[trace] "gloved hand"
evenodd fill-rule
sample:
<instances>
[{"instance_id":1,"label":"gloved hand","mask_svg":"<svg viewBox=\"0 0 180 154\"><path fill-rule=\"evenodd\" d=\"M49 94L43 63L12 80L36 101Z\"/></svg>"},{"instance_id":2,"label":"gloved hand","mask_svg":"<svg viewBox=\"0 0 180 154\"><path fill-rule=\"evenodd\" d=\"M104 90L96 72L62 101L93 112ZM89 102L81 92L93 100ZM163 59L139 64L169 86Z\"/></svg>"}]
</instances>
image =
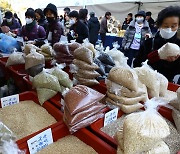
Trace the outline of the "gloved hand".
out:
<instances>
[{"instance_id":1,"label":"gloved hand","mask_svg":"<svg viewBox=\"0 0 180 154\"><path fill-rule=\"evenodd\" d=\"M178 45L171 43L167 43L161 47L158 51L158 52L160 59L168 61L174 61L178 59L180 55L180 47Z\"/></svg>"}]
</instances>

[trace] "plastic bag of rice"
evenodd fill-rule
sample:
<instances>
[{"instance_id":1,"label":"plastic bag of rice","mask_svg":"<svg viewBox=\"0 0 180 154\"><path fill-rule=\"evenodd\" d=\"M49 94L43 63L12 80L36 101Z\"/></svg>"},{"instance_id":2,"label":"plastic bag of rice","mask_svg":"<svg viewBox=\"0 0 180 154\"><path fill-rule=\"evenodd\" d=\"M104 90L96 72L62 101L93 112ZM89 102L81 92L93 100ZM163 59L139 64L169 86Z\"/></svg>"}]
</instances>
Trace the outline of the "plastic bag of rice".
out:
<instances>
[{"instance_id":1,"label":"plastic bag of rice","mask_svg":"<svg viewBox=\"0 0 180 154\"><path fill-rule=\"evenodd\" d=\"M51 48L53 47L48 44L45 44L41 46L42 53L43 52L47 54L52 56L54 54L54 50Z\"/></svg>"},{"instance_id":2,"label":"plastic bag of rice","mask_svg":"<svg viewBox=\"0 0 180 154\"><path fill-rule=\"evenodd\" d=\"M46 73L43 69L43 71L34 77L33 80L32 85L33 83L33 87L38 88L44 88L51 89L55 91L61 91L61 88L59 83L58 78L48 73Z\"/></svg>"},{"instance_id":3,"label":"plastic bag of rice","mask_svg":"<svg viewBox=\"0 0 180 154\"><path fill-rule=\"evenodd\" d=\"M81 47L81 44L80 44L76 42L70 42L72 43L68 43L68 46L70 51L72 55L74 55L74 51L78 48Z\"/></svg>"},{"instance_id":4,"label":"plastic bag of rice","mask_svg":"<svg viewBox=\"0 0 180 154\"><path fill-rule=\"evenodd\" d=\"M34 66L26 70L27 74L33 77L37 75L38 74L43 71L43 69L45 66L45 64L40 64L35 66Z\"/></svg>"},{"instance_id":5,"label":"plastic bag of rice","mask_svg":"<svg viewBox=\"0 0 180 154\"><path fill-rule=\"evenodd\" d=\"M168 87L168 79L163 75L157 72L157 78L159 79L160 83L160 88L159 95L160 97L164 97L167 91Z\"/></svg>"},{"instance_id":6,"label":"plastic bag of rice","mask_svg":"<svg viewBox=\"0 0 180 154\"><path fill-rule=\"evenodd\" d=\"M37 88L37 92L39 101L42 106L43 104L43 103L51 98L57 94L57 91L51 90L52 89L42 88Z\"/></svg>"},{"instance_id":7,"label":"plastic bag of rice","mask_svg":"<svg viewBox=\"0 0 180 154\"><path fill-rule=\"evenodd\" d=\"M89 79L94 79L100 76L100 74L99 73L95 71L91 71L80 69L78 69L78 71L76 75L82 78Z\"/></svg>"},{"instance_id":8,"label":"plastic bag of rice","mask_svg":"<svg viewBox=\"0 0 180 154\"><path fill-rule=\"evenodd\" d=\"M120 108L123 112L127 114L132 113L136 111L137 111L143 107L145 106L140 103L135 103L137 104L129 105L119 104Z\"/></svg>"},{"instance_id":9,"label":"plastic bag of rice","mask_svg":"<svg viewBox=\"0 0 180 154\"><path fill-rule=\"evenodd\" d=\"M75 77L79 84L86 85L87 86L91 86L99 84L99 82L95 79L87 79L80 77L79 77L75 75Z\"/></svg>"},{"instance_id":10,"label":"plastic bag of rice","mask_svg":"<svg viewBox=\"0 0 180 154\"><path fill-rule=\"evenodd\" d=\"M116 67L112 68L108 75L108 79L131 90L136 91L138 90L138 77L136 73L133 69L129 68L121 67Z\"/></svg>"},{"instance_id":11,"label":"plastic bag of rice","mask_svg":"<svg viewBox=\"0 0 180 154\"><path fill-rule=\"evenodd\" d=\"M71 88L73 86L73 82L69 79L69 75L67 73L57 66L57 67L54 68L52 72L52 75L56 76L58 78L60 85L64 86L65 87Z\"/></svg>"},{"instance_id":12,"label":"plastic bag of rice","mask_svg":"<svg viewBox=\"0 0 180 154\"><path fill-rule=\"evenodd\" d=\"M32 44L25 44L24 47L24 53L27 55L30 53L31 49L35 49L37 51L41 51L41 49Z\"/></svg>"},{"instance_id":13,"label":"plastic bag of rice","mask_svg":"<svg viewBox=\"0 0 180 154\"><path fill-rule=\"evenodd\" d=\"M162 105L164 103L159 102L154 98L150 100L149 100L145 103L146 109L145 111L136 113L133 113L127 116L126 116L123 127L124 137L124 153L127 154L131 153L132 154L140 153L144 151L147 151L155 147L156 143L160 141L164 138L168 136L170 133L169 127L168 125L161 115L158 113L157 108L158 105Z\"/></svg>"},{"instance_id":14,"label":"plastic bag of rice","mask_svg":"<svg viewBox=\"0 0 180 154\"><path fill-rule=\"evenodd\" d=\"M180 88L178 88L176 92L177 93L177 97L172 100L171 100L169 104L175 108L176 109L180 111Z\"/></svg>"},{"instance_id":15,"label":"plastic bag of rice","mask_svg":"<svg viewBox=\"0 0 180 154\"><path fill-rule=\"evenodd\" d=\"M158 51L158 52L160 59L167 59L167 58L172 56L176 56L180 55L180 48L177 44L171 43L167 42L169 43L167 43L161 47Z\"/></svg>"},{"instance_id":16,"label":"plastic bag of rice","mask_svg":"<svg viewBox=\"0 0 180 154\"><path fill-rule=\"evenodd\" d=\"M22 52L18 52L14 51L9 57L6 64L6 67L12 65L20 64L24 64L25 63L24 54Z\"/></svg>"},{"instance_id":17,"label":"plastic bag of rice","mask_svg":"<svg viewBox=\"0 0 180 154\"><path fill-rule=\"evenodd\" d=\"M93 52L93 56L95 56L95 50L94 45L90 43L88 39L84 39L86 40L83 40L83 44L81 44L85 47L89 49Z\"/></svg>"},{"instance_id":18,"label":"plastic bag of rice","mask_svg":"<svg viewBox=\"0 0 180 154\"><path fill-rule=\"evenodd\" d=\"M103 52L100 52L100 54L97 58L104 64L112 66L116 65L115 64L112 58L112 57L107 54Z\"/></svg>"},{"instance_id":19,"label":"plastic bag of rice","mask_svg":"<svg viewBox=\"0 0 180 154\"><path fill-rule=\"evenodd\" d=\"M136 71L136 72L140 81L144 84L145 84L148 89L148 94L152 97L159 97L160 89L160 80L158 80L157 73L157 72L150 68L151 67L147 64L147 60L146 63L145 61L142 67L139 67L133 69Z\"/></svg>"},{"instance_id":20,"label":"plastic bag of rice","mask_svg":"<svg viewBox=\"0 0 180 154\"><path fill-rule=\"evenodd\" d=\"M103 64L99 59L95 58L94 61L95 64L99 67L96 71L103 76L106 74L105 70L105 66Z\"/></svg>"},{"instance_id":21,"label":"plastic bag of rice","mask_svg":"<svg viewBox=\"0 0 180 154\"><path fill-rule=\"evenodd\" d=\"M176 126L178 132L180 133L180 111L175 109L173 109L172 116L174 120L174 122Z\"/></svg>"},{"instance_id":22,"label":"plastic bag of rice","mask_svg":"<svg viewBox=\"0 0 180 154\"><path fill-rule=\"evenodd\" d=\"M94 63L90 64L87 63L81 60L75 59L73 60L73 64L74 64L80 69L85 70L89 70L90 71L99 69L99 66Z\"/></svg>"},{"instance_id":23,"label":"plastic bag of rice","mask_svg":"<svg viewBox=\"0 0 180 154\"><path fill-rule=\"evenodd\" d=\"M81 47L77 49L74 51L74 58L80 60L81 60L90 64L94 63L93 62L93 52L89 49L85 47Z\"/></svg>"},{"instance_id":24,"label":"plastic bag of rice","mask_svg":"<svg viewBox=\"0 0 180 154\"><path fill-rule=\"evenodd\" d=\"M25 68L26 70L34 66L41 64L45 64L45 59L43 55L41 54L36 52L35 49L33 49L29 52L32 52L26 56L25 59Z\"/></svg>"}]
</instances>

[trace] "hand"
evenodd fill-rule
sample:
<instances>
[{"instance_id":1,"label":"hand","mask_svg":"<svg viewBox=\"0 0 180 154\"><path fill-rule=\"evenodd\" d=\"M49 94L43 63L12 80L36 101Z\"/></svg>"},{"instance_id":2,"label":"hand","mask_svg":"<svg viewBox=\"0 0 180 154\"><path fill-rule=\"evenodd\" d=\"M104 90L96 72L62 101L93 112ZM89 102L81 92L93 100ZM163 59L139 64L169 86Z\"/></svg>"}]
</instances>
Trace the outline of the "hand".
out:
<instances>
[{"instance_id":1,"label":"hand","mask_svg":"<svg viewBox=\"0 0 180 154\"><path fill-rule=\"evenodd\" d=\"M176 61L180 56L180 55L176 56L170 56L166 58L168 59L165 59L166 61L171 62Z\"/></svg>"},{"instance_id":2,"label":"hand","mask_svg":"<svg viewBox=\"0 0 180 154\"><path fill-rule=\"evenodd\" d=\"M3 33L8 33L10 30L10 28L6 26L2 26L1 29Z\"/></svg>"},{"instance_id":3,"label":"hand","mask_svg":"<svg viewBox=\"0 0 180 154\"><path fill-rule=\"evenodd\" d=\"M28 39L25 35L24 40L27 41L28 41Z\"/></svg>"},{"instance_id":4,"label":"hand","mask_svg":"<svg viewBox=\"0 0 180 154\"><path fill-rule=\"evenodd\" d=\"M146 39L151 38L151 34L147 33L146 32L145 37Z\"/></svg>"}]
</instances>

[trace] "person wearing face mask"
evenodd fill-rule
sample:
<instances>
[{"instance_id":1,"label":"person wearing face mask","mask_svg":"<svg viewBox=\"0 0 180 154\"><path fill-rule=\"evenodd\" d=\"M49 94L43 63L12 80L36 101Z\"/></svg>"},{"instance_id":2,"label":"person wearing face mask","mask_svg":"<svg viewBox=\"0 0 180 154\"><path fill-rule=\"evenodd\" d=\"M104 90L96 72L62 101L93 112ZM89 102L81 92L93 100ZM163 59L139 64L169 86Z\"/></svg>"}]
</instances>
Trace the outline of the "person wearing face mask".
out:
<instances>
[{"instance_id":1,"label":"person wearing face mask","mask_svg":"<svg viewBox=\"0 0 180 154\"><path fill-rule=\"evenodd\" d=\"M38 25L35 19L35 14L34 10L27 10L25 13L26 26L25 24L22 28L21 34L23 37L24 41L34 41L36 39L45 39L46 35L46 33L43 27Z\"/></svg>"},{"instance_id":2,"label":"person wearing face mask","mask_svg":"<svg viewBox=\"0 0 180 154\"><path fill-rule=\"evenodd\" d=\"M73 11L69 13L69 18L70 18L69 22L70 26L71 24L70 31L67 35L68 37L68 41L73 40L74 40L79 43L83 43L83 40L89 37L89 32L87 26L79 20L79 15L77 11Z\"/></svg>"},{"instance_id":3,"label":"person wearing face mask","mask_svg":"<svg viewBox=\"0 0 180 154\"><path fill-rule=\"evenodd\" d=\"M134 62L134 66L137 67L141 66L141 63L148 59L148 64L154 69L166 76L169 81L172 81L175 75L180 74L180 55L167 57L166 59L162 58L159 53L161 52L165 52L166 48L163 47L169 42L178 45L180 48L180 40L177 36L177 31L180 26L180 7L178 6L169 6L159 12L157 20L157 25L159 29L154 38L148 39L147 39L141 47L139 55L137 57Z\"/></svg>"},{"instance_id":4,"label":"person wearing face mask","mask_svg":"<svg viewBox=\"0 0 180 154\"><path fill-rule=\"evenodd\" d=\"M15 32L13 31L18 30L21 28L20 24L13 16L12 12L8 11L5 13L5 18L4 16L5 19L1 25L1 26L5 26L9 27L11 32Z\"/></svg>"},{"instance_id":5,"label":"person wearing face mask","mask_svg":"<svg viewBox=\"0 0 180 154\"><path fill-rule=\"evenodd\" d=\"M54 4L49 3L45 9L44 8L44 13L46 17L48 22L47 34L46 38L47 37L49 44L50 42L52 46L56 43L60 41L61 35L64 35L64 32L63 27L59 20L57 18L58 15L57 8Z\"/></svg>"},{"instance_id":6,"label":"person wearing face mask","mask_svg":"<svg viewBox=\"0 0 180 154\"><path fill-rule=\"evenodd\" d=\"M146 38L151 37L151 30L150 30L148 22L145 19L146 15L144 11L140 11L135 15L135 19L132 21L131 22L125 33L124 37L122 41L122 48L124 53L127 58L128 56L128 62L127 62L130 67L132 64L133 59L137 56L138 53L141 45L144 41Z\"/></svg>"}]
</instances>

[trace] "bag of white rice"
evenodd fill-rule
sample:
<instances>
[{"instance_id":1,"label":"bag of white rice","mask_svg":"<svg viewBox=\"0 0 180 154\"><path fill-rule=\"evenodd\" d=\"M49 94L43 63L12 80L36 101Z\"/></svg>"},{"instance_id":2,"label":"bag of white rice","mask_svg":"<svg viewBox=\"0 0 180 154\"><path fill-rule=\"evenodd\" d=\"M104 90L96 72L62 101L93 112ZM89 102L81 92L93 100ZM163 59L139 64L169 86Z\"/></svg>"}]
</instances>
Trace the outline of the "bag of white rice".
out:
<instances>
[{"instance_id":1,"label":"bag of white rice","mask_svg":"<svg viewBox=\"0 0 180 154\"><path fill-rule=\"evenodd\" d=\"M24 56L22 52L18 52L14 51L9 57L6 64L6 67L12 65L20 64L24 64L25 62Z\"/></svg>"},{"instance_id":2,"label":"bag of white rice","mask_svg":"<svg viewBox=\"0 0 180 154\"><path fill-rule=\"evenodd\" d=\"M178 132L180 133L180 111L175 109L173 109L172 116L174 120L174 122L176 126Z\"/></svg>"},{"instance_id":3,"label":"bag of white rice","mask_svg":"<svg viewBox=\"0 0 180 154\"><path fill-rule=\"evenodd\" d=\"M162 105L164 103L159 102L154 98L150 100L149 100L145 103L146 109L145 111L141 112L133 113L125 117L124 126L123 124L124 140L124 153L127 154L131 153L132 154L140 153L144 151L147 151L155 147L156 144L164 138L168 136L170 133L169 127L165 120L161 117L162 116L158 113L157 108L158 105Z\"/></svg>"},{"instance_id":4,"label":"bag of white rice","mask_svg":"<svg viewBox=\"0 0 180 154\"><path fill-rule=\"evenodd\" d=\"M99 73L95 71L91 71L80 69L78 69L78 71L76 75L83 78L88 79L94 79L100 76L100 74Z\"/></svg>"},{"instance_id":5,"label":"bag of white rice","mask_svg":"<svg viewBox=\"0 0 180 154\"><path fill-rule=\"evenodd\" d=\"M116 67L112 68L108 75L108 79L131 90L136 91L138 90L138 77L136 73L133 69L129 68L121 67Z\"/></svg>"},{"instance_id":6,"label":"bag of white rice","mask_svg":"<svg viewBox=\"0 0 180 154\"><path fill-rule=\"evenodd\" d=\"M52 56L54 54L54 50L51 48L53 47L48 44L45 44L41 46L42 53L43 52L47 54Z\"/></svg>"},{"instance_id":7,"label":"bag of white rice","mask_svg":"<svg viewBox=\"0 0 180 154\"><path fill-rule=\"evenodd\" d=\"M88 39L83 40L84 43L82 45L87 48L91 50L93 53L94 58L95 56L95 52L96 54L95 50L94 45L90 43Z\"/></svg>"},{"instance_id":8,"label":"bag of white rice","mask_svg":"<svg viewBox=\"0 0 180 154\"><path fill-rule=\"evenodd\" d=\"M177 96L177 97L172 100L171 100L169 104L175 108L176 109L180 111L180 88L178 88L177 92L176 90Z\"/></svg>"},{"instance_id":9,"label":"bag of white rice","mask_svg":"<svg viewBox=\"0 0 180 154\"><path fill-rule=\"evenodd\" d=\"M159 79L160 83L160 88L159 95L160 97L164 97L167 91L168 87L168 79L163 75L157 72L157 78Z\"/></svg>"},{"instance_id":10,"label":"bag of white rice","mask_svg":"<svg viewBox=\"0 0 180 154\"><path fill-rule=\"evenodd\" d=\"M120 108L123 112L127 114L132 113L136 111L137 111L143 107L145 107L140 103L135 103L137 104L129 105L119 104Z\"/></svg>"},{"instance_id":11,"label":"bag of white rice","mask_svg":"<svg viewBox=\"0 0 180 154\"><path fill-rule=\"evenodd\" d=\"M43 69L43 71L34 77L33 80L32 85L33 83L33 87L38 88L44 88L51 89L55 91L61 91L61 88L58 80L57 77L54 76L48 73L46 73Z\"/></svg>"},{"instance_id":12,"label":"bag of white rice","mask_svg":"<svg viewBox=\"0 0 180 154\"><path fill-rule=\"evenodd\" d=\"M180 48L177 44L171 43L167 42L169 43L167 43L161 47L158 51L158 52L160 59L164 59L164 60L168 58L169 57L173 56L177 56L180 55Z\"/></svg>"},{"instance_id":13,"label":"bag of white rice","mask_svg":"<svg viewBox=\"0 0 180 154\"><path fill-rule=\"evenodd\" d=\"M43 104L43 103L51 98L57 94L57 91L51 90L52 89L42 88L37 88L37 92L39 101L42 106Z\"/></svg>"}]
</instances>

